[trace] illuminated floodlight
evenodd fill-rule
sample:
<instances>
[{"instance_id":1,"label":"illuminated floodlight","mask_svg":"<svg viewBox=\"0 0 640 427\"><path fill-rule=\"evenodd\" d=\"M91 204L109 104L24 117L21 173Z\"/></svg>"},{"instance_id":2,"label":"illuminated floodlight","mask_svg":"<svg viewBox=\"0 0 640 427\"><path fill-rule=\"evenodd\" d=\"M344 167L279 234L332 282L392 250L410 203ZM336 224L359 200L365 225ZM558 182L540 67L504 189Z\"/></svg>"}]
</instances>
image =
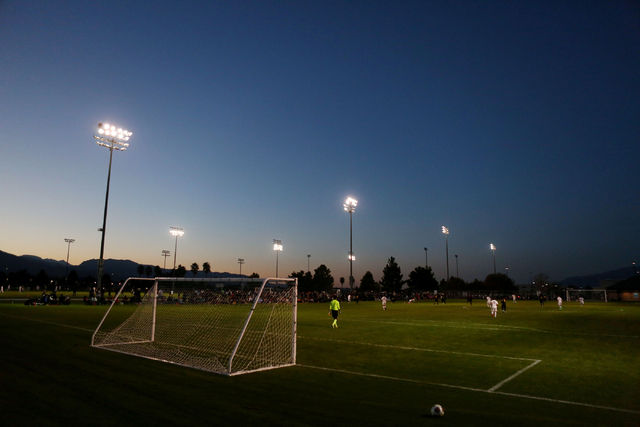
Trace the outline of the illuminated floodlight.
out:
<instances>
[{"instance_id":1,"label":"illuminated floodlight","mask_svg":"<svg viewBox=\"0 0 640 427\"><path fill-rule=\"evenodd\" d=\"M349 197L343 205L344 206L344 210L350 213L352 213L354 212L357 205L358 201L350 197Z\"/></svg>"},{"instance_id":2,"label":"illuminated floodlight","mask_svg":"<svg viewBox=\"0 0 640 427\"><path fill-rule=\"evenodd\" d=\"M443 226L442 227L442 233L448 235L449 233L449 229L447 227Z\"/></svg>"},{"instance_id":3,"label":"illuminated floodlight","mask_svg":"<svg viewBox=\"0 0 640 427\"><path fill-rule=\"evenodd\" d=\"M356 259L355 255L352 253L351 252L348 256L348 259L351 261L355 261Z\"/></svg>"},{"instance_id":4,"label":"illuminated floodlight","mask_svg":"<svg viewBox=\"0 0 640 427\"><path fill-rule=\"evenodd\" d=\"M274 245L273 249L276 251L282 251L283 249L283 245L282 245L280 240L278 240L274 239L273 241Z\"/></svg>"},{"instance_id":5,"label":"illuminated floodlight","mask_svg":"<svg viewBox=\"0 0 640 427\"><path fill-rule=\"evenodd\" d=\"M172 227L170 227L170 233L174 236L182 236L184 235L184 231L180 228Z\"/></svg>"},{"instance_id":6,"label":"illuminated floodlight","mask_svg":"<svg viewBox=\"0 0 640 427\"><path fill-rule=\"evenodd\" d=\"M495 245L494 244L490 244L490 249L495 251L496 249Z\"/></svg>"}]
</instances>

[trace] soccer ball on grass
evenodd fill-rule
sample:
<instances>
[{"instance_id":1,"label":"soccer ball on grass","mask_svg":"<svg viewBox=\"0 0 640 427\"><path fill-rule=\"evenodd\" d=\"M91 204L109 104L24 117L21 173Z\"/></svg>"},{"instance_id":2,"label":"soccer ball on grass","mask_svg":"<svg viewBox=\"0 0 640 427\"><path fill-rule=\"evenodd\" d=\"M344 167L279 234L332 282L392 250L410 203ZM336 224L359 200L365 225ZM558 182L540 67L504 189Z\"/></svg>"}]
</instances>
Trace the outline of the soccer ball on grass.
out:
<instances>
[{"instance_id":1,"label":"soccer ball on grass","mask_svg":"<svg viewBox=\"0 0 640 427\"><path fill-rule=\"evenodd\" d=\"M444 410L442 406L438 404L435 404L431 409L431 415L434 416L443 416L444 414Z\"/></svg>"}]
</instances>

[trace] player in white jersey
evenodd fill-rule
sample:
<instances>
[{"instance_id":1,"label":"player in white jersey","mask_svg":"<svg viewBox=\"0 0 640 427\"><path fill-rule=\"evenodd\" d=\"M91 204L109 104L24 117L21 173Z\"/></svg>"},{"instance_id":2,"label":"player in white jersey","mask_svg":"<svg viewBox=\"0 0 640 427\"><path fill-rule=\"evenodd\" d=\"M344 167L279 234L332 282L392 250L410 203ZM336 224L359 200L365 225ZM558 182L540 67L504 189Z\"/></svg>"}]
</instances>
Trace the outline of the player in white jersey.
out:
<instances>
[{"instance_id":1,"label":"player in white jersey","mask_svg":"<svg viewBox=\"0 0 640 427\"><path fill-rule=\"evenodd\" d=\"M516 299L516 295L514 294L512 294L512 299L514 304L515 303L517 302Z\"/></svg>"},{"instance_id":2,"label":"player in white jersey","mask_svg":"<svg viewBox=\"0 0 640 427\"><path fill-rule=\"evenodd\" d=\"M583 297L579 297L578 299L581 305L581 307L584 306L584 299Z\"/></svg>"},{"instance_id":3,"label":"player in white jersey","mask_svg":"<svg viewBox=\"0 0 640 427\"><path fill-rule=\"evenodd\" d=\"M491 303L491 314L493 317L497 317L498 300L491 300L490 305Z\"/></svg>"},{"instance_id":4,"label":"player in white jersey","mask_svg":"<svg viewBox=\"0 0 640 427\"><path fill-rule=\"evenodd\" d=\"M386 296L382 296L381 300L382 304L383 310L386 310L386 306L387 300Z\"/></svg>"},{"instance_id":5,"label":"player in white jersey","mask_svg":"<svg viewBox=\"0 0 640 427\"><path fill-rule=\"evenodd\" d=\"M559 295L557 298L559 309L562 310L562 303L563 301L561 297Z\"/></svg>"},{"instance_id":6,"label":"player in white jersey","mask_svg":"<svg viewBox=\"0 0 640 427\"><path fill-rule=\"evenodd\" d=\"M487 301L487 307L491 308L491 300L490 296L488 296L486 297Z\"/></svg>"}]
</instances>

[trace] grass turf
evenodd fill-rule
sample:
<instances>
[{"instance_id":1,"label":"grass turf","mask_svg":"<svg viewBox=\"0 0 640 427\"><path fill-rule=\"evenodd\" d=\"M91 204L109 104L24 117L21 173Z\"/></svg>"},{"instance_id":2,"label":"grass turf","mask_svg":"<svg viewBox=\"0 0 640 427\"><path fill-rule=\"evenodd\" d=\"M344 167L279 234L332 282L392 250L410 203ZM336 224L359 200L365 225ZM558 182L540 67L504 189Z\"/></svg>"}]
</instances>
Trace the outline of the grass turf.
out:
<instances>
[{"instance_id":1,"label":"grass turf","mask_svg":"<svg viewBox=\"0 0 640 427\"><path fill-rule=\"evenodd\" d=\"M543 309L537 302L508 303L508 310L491 319L485 303L478 301L471 306L461 301L448 301L447 305L390 303L383 313L380 303L343 303L338 329L332 329L327 304L300 304L298 315L298 366L230 378L89 347L91 335L106 311L106 307L84 306L75 301L71 306L30 307L6 302L0 304L0 385L0 417L6 425L186 425L319 425L334 421L342 425L436 425L495 426L507 425L634 426L640 425L640 305L616 303L565 303L562 311L549 302ZM428 416L431 404L440 403L447 414L439 420Z\"/></svg>"}]
</instances>

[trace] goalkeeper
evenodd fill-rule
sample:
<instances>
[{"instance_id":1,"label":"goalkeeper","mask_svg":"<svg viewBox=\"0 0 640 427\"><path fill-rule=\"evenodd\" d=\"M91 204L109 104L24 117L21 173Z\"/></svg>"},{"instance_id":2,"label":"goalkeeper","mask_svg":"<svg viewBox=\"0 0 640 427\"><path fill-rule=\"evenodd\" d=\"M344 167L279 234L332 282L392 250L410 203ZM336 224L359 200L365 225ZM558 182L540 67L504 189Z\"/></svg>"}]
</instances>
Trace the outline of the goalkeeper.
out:
<instances>
[{"instance_id":1,"label":"goalkeeper","mask_svg":"<svg viewBox=\"0 0 640 427\"><path fill-rule=\"evenodd\" d=\"M337 322L338 316L341 312L340 308L340 304L338 300L336 299L336 295L332 295L332 300L330 303L330 310L329 314L333 317L334 320L332 325L333 329L338 327Z\"/></svg>"}]
</instances>

